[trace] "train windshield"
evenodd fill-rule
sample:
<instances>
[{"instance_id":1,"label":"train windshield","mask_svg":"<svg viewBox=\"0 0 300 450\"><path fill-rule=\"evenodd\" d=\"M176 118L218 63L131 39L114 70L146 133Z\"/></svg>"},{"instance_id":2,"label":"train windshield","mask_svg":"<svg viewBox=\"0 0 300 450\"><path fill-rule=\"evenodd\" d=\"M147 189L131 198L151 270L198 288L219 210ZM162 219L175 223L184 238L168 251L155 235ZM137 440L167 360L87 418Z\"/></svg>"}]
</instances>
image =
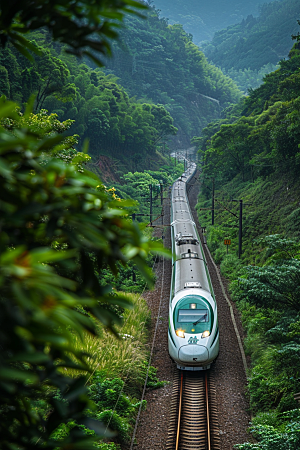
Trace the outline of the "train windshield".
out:
<instances>
[{"instance_id":1,"label":"train windshield","mask_svg":"<svg viewBox=\"0 0 300 450\"><path fill-rule=\"evenodd\" d=\"M214 318L213 310L209 302L204 297L196 295L188 295L182 299L178 302L174 309L174 315L173 317L175 329L179 328L183 330L187 333L195 334L203 332L207 330L211 332L212 327Z\"/></svg>"},{"instance_id":2,"label":"train windshield","mask_svg":"<svg viewBox=\"0 0 300 450\"><path fill-rule=\"evenodd\" d=\"M178 322L181 323L183 322L188 323L192 323L196 324L202 322L208 322L209 320L209 311L206 309L181 309L179 310L178 311Z\"/></svg>"}]
</instances>

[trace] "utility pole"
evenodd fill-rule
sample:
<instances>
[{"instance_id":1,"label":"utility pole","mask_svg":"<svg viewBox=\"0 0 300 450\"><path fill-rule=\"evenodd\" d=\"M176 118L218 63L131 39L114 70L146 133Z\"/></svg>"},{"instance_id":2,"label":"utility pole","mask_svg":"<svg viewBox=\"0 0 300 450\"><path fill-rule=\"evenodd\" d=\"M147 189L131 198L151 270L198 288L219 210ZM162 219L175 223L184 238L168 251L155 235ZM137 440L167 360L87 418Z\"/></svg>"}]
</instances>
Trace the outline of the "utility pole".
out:
<instances>
[{"instance_id":1,"label":"utility pole","mask_svg":"<svg viewBox=\"0 0 300 450\"><path fill-rule=\"evenodd\" d=\"M152 227L152 184L149 185L150 195L150 224Z\"/></svg>"},{"instance_id":2,"label":"utility pole","mask_svg":"<svg viewBox=\"0 0 300 450\"><path fill-rule=\"evenodd\" d=\"M215 180L213 177L212 182L212 225L214 225L214 218L215 202Z\"/></svg>"},{"instance_id":3,"label":"utility pole","mask_svg":"<svg viewBox=\"0 0 300 450\"><path fill-rule=\"evenodd\" d=\"M243 200L241 199L239 200L231 200L234 201L239 202L239 234L238 253L238 257L240 260L242 253L242 245L243 227L243 206L247 205L251 205L253 203L243 203Z\"/></svg>"},{"instance_id":4,"label":"utility pole","mask_svg":"<svg viewBox=\"0 0 300 450\"><path fill-rule=\"evenodd\" d=\"M161 205L163 205L163 183L160 179L160 189L161 201Z\"/></svg>"},{"instance_id":5,"label":"utility pole","mask_svg":"<svg viewBox=\"0 0 300 450\"><path fill-rule=\"evenodd\" d=\"M238 256L239 260L241 258L242 250L242 221L243 205L243 201L241 198L239 201L240 205L239 210L239 241Z\"/></svg>"}]
</instances>

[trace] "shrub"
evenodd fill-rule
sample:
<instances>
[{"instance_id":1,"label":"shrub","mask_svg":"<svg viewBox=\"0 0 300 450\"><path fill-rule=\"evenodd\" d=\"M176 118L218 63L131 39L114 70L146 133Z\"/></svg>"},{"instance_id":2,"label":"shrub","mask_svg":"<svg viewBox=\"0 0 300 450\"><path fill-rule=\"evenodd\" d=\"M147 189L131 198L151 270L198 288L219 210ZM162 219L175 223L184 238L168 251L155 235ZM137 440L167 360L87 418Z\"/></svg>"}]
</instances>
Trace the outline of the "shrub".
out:
<instances>
[{"instance_id":1,"label":"shrub","mask_svg":"<svg viewBox=\"0 0 300 450\"><path fill-rule=\"evenodd\" d=\"M123 391L125 382L119 378L109 379L103 379L103 375L100 373L96 373L93 378L92 383L89 389L90 391L90 397L96 402L97 406L100 410L109 409L115 406L115 411L119 414L125 417L133 414L137 407L137 403L133 403L127 395Z\"/></svg>"},{"instance_id":2,"label":"shrub","mask_svg":"<svg viewBox=\"0 0 300 450\"><path fill-rule=\"evenodd\" d=\"M256 365L252 370L251 377L249 378L248 391L250 395L250 401L251 409L256 412L261 411L268 411L273 407L277 406L281 398L282 394L281 390L280 385L267 368L260 365Z\"/></svg>"},{"instance_id":3,"label":"shrub","mask_svg":"<svg viewBox=\"0 0 300 450\"><path fill-rule=\"evenodd\" d=\"M278 427L280 423L280 420L277 413L274 411L270 411L272 412L264 412L258 413L252 421L253 426L262 425L266 425L276 427Z\"/></svg>"},{"instance_id":4,"label":"shrub","mask_svg":"<svg viewBox=\"0 0 300 450\"><path fill-rule=\"evenodd\" d=\"M237 279L240 275L241 277L242 267L243 267L240 260L236 255L232 254L226 254L224 256L220 266L220 269L223 276L230 280L232 280Z\"/></svg>"},{"instance_id":5,"label":"shrub","mask_svg":"<svg viewBox=\"0 0 300 450\"><path fill-rule=\"evenodd\" d=\"M122 417L117 413L111 410L106 410L96 415L97 419L104 423L105 425L114 430L117 434L116 440L121 443L124 444L129 441L131 434L130 432L131 428L129 424L126 419Z\"/></svg>"}]
</instances>

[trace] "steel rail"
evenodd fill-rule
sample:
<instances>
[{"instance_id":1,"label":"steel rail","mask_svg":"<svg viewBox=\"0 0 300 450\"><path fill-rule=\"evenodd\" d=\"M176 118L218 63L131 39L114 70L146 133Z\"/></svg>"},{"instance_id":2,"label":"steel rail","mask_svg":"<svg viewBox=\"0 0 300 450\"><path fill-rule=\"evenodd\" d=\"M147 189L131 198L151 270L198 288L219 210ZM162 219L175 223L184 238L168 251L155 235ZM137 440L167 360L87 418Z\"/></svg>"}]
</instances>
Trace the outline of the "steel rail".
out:
<instances>
[{"instance_id":1,"label":"steel rail","mask_svg":"<svg viewBox=\"0 0 300 450\"><path fill-rule=\"evenodd\" d=\"M183 385L183 373L181 370L180 392L179 399L178 418L177 430L176 439L176 445L175 450L178 450L179 446L180 429L181 415L182 403Z\"/></svg>"},{"instance_id":2,"label":"steel rail","mask_svg":"<svg viewBox=\"0 0 300 450\"><path fill-rule=\"evenodd\" d=\"M211 450L211 446L210 431L210 418L209 407L208 388L208 380L207 373L205 373L205 389L206 407L207 425L207 438L208 450Z\"/></svg>"}]
</instances>

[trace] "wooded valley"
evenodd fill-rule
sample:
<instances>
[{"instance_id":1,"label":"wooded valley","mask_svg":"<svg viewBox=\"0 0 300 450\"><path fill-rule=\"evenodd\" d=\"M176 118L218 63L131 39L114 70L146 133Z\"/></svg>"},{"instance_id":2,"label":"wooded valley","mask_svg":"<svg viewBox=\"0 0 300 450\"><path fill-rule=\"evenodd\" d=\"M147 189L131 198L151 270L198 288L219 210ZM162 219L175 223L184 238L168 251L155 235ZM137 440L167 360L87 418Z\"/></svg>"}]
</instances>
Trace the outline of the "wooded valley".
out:
<instances>
[{"instance_id":1,"label":"wooded valley","mask_svg":"<svg viewBox=\"0 0 300 450\"><path fill-rule=\"evenodd\" d=\"M300 391L300 183L300 12L297 0L286 0L243 5L231 0L222 13L223 2L172 2L161 0L154 5L128 0L106 2L99 0L37 2L21 0L15 11L0 4L0 177L1 194L0 263L1 308L0 331L0 440L3 450L71 448L118 450L128 448L146 375L149 389L161 387L154 367L148 367L146 346L150 315L141 293L155 282L151 269L156 255L171 256L147 224L161 212L161 199L175 179L184 172L184 164L175 155L194 145L202 184L197 207L200 224L207 229L207 242L241 314L245 332L244 348L251 361L247 390L253 417L252 432L258 442L236 445L239 450L299 450L300 411L294 395ZM243 203L243 252L239 258L238 203ZM191 30L196 25L200 33L193 38ZM223 239L232 241L228 253ZM214 202L214 224L211 214L212 195Z\"/></svg>"}]
</instances>

